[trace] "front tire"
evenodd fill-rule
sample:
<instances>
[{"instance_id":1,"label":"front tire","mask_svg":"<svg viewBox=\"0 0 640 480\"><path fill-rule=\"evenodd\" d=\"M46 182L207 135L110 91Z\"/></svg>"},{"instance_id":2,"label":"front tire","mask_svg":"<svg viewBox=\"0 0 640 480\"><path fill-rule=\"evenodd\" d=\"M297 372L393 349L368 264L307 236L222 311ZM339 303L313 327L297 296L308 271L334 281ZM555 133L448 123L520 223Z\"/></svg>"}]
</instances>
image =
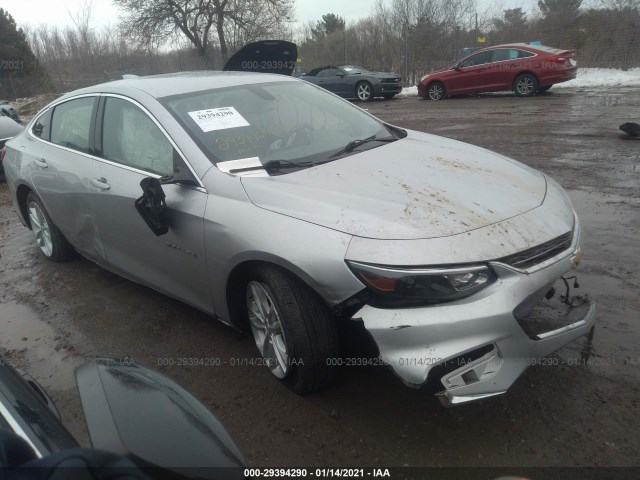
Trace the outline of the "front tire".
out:
<instances>
[{"instance_id":1,"label":"front tire","mask_svg":"<svg viewBox=\"0 0 640 480\"><path fill-rule=\"evenodd\" d=\"M337 331L327 307L312 290L291 274L277 267L266 265L261 265L252 271L247 282L245 298L247 313L254 340L258 349L271 373L286 384L290 389L301 395L320 390L331 382L335 374L336 367L333 361L339 354Z\"/></svg>"},{"instance_id":2,"label":"front tire","mask_svg":"<svg viewBox=\"0 0 640 480\"><path fill-rule=\"evenodd\" d=\"M73 250L58 228L54 224L44 208L42 202L34 192L29 192L26 199L29 222L37 244L41 251L47 259L56 262L64 262L70 260L73 256Z\"/></svg>"},{"instance_id":3,"label":"front tire","mask_svg":"<svg viewBox=\"0 0 640 480\"><path fill-rule=\"evenodd\" d=\"M537 92L538 88L538 83L537 79L534 75L530 74L521 74L515 79L514 84L513 90L516 96L525 97L531 96Z\"/></svg>"},{"instance_id":4,"label":"front tire","mask_svg":"<svg viewBox=\"0 0 640 480\"><path fill-rule=\"evenodd\" d=\"M358 100L365 102L369 101L373 99L373 88L371 83L366 81L360 81L356 86L355 91L355 95Z\"/></svg>"},{"instance_id":5,"label":"front tire","mask_svg":"<svg viewBox=\"0 0 640 480\"><path fill-rule=\"evenodd\" d=\"M446 96L446 89L444 85L440 82L433 82L428 85L426 93L425 98L429 100L438 101L444 99Z\"/></svg>"}]
</instances>

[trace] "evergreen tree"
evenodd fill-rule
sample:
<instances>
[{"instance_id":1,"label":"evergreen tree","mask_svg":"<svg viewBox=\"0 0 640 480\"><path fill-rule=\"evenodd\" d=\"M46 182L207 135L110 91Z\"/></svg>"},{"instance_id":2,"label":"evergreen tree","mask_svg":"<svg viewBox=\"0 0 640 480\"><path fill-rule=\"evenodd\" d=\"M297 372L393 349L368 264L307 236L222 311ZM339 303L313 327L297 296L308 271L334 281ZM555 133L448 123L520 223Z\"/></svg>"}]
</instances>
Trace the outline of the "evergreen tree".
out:
<instances>
[{"instance_id":1,"label":"evergreen tree","mask_svg":"<svg viewBox=\"0 0 640 480\"><path fill-rule=\"evenodd\" d=\"M0 8L0 95L4 98L13 98L30 95L49 90L50 86L47 74L42 68L31 50L24 31L17 27L13 18L5 9Z\"/></svg>"}]
</instances>

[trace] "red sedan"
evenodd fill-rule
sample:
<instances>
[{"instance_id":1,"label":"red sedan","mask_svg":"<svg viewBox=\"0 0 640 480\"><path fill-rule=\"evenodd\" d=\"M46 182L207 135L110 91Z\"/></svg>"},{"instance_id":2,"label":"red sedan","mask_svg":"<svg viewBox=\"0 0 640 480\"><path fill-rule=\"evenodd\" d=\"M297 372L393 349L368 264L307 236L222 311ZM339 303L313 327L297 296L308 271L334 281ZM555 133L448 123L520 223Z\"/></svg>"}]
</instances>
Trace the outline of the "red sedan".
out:
<instances>
[{"instance_id":1,"label":"red sedan","mask_svg":"<svg viewBox=\"0 0 640 480\"><path fill-rule=\"evenodd\" d=\"M574 50L564 50L538 45L534 46L522 43L499 45L479 50L468 56L452 67L434 72L424 76L418 84L419 96L433 100L439 100L452 95L486 92L513 91L518 96L530 96L538 92L548 90L554 84L574 79L577 74L577 69Z\"/></svg>"}]
</instances>

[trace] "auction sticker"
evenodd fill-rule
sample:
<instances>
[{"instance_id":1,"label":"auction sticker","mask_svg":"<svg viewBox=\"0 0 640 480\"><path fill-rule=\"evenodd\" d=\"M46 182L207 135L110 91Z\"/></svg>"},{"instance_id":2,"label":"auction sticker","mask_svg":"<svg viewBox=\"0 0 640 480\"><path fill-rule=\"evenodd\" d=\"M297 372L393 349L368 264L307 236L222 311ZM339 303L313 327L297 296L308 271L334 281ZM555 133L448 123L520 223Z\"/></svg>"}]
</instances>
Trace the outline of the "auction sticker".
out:
<instances>
[{"instance_id":1,"label":"auction sticker","mask_svg":"<svg viewBox=\"0 0 640 480\"><path fill-rule=\"evenodd\" d=\"M188 113L203 131L206 132L248 126L250 125L240 113L233 107L223 107L218 108L189 112Z\"/></svg>"}]
</instances>

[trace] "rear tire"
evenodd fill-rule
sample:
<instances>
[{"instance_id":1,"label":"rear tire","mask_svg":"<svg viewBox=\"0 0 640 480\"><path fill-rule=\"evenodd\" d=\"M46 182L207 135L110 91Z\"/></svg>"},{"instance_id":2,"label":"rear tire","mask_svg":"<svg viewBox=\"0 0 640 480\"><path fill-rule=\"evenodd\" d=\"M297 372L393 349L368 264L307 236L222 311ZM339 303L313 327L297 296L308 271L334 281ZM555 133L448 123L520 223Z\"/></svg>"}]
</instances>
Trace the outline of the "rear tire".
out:
<instances>
[{"instance_id":1,"label":"rear tire","mask_svg":"<svg viewBox=\"0 0 640 480\"><path fill-rule=\"evenodd\" d=\"M446 87L440 82L435 81L428 85L425 97L428 100L438 101L446 98Z\"/></svg>"},{"instance_id":2,"label":"rear tire","mask_svg":"<svg viewBox=\"0 0 640 480\"><path fill-rule=\"evenodd\" d=\"M63 262L68 261L73 258L74 253L73 249L53 222L47 213L39 197L33 192L29 192L26 199L29 224L36 240L36 243L46 258L55 262Z\"/></svg>"},{"instance_id":3,"label":"rear tire","mask_svg":"<svg viewBox=\"0 0 640 480\"><path fill-rule=\"evenodd\" d=\"M262 265L253 269L247 282L245 299L248 318L256 345L271 373L282 381L293 391L302 395L322 389L333 380L337 368L334 360L338 357L339 351L336 327L327 307L313 291L295 276L275 266Z\"/></svg>"},{"instance_id":4,"label":"rear tire","mask_svg":"<svg viewBox=\"0 0 640 480\"><path fill-rule=\"evenodd\" d=\"M513 90L516 96L525 97L531 96L538 91L538 83L537 79L534 75L530 74L521 74L514 80Z\"/></svg>"}]
</instances>

